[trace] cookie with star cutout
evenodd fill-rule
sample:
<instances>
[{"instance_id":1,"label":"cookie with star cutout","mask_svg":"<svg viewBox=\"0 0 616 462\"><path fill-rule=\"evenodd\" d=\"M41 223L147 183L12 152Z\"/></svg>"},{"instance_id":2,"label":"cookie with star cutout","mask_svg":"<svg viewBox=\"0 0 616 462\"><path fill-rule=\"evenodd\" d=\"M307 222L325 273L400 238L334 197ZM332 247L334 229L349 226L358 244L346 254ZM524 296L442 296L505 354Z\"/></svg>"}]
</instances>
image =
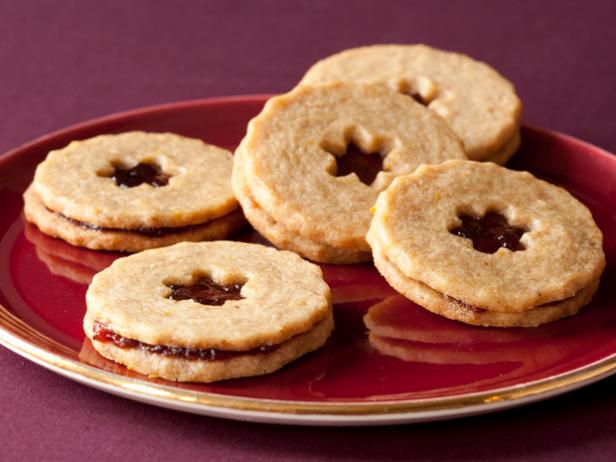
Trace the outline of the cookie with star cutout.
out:
<instances>
[{"instance_id":1,"label":"cookie with star cutout","mask_svg":"<svg viewBox=\"0 0 616 462\"><path fill-rule=\"evenodd\" d=\"M410 98L393 92L383 85L363 85L335 83L317 86L304 86L269 100L261 113L249 123L247 133L235 154L232 186L249 222L265 237L280 248L292 250L313 261L328 263L352 263L371 260L371 251L365 238L371 218L370 210L379 194L398 176L413 172L421 164L442 162L449 159L465 159L462 143L441 118Z\"/></svg>"},{"instance_id":2,"label":"cookie with star cutout","mask_svg":"<svg viewBox=\"0 0 616 462\"><path fill-rule=\"evenodd\" d=\"M367 239L372 248L376 267L396 290L429 311L470 324L503 327L527 327L540 325L575 313L591 300L599 285L599 278L605 266L605 257L602 247L602 234L588 209L565 190L536 178L527 172L512 171L494 164L454 160L434 166L423 166L410 175L396 179L378 198Z\"/></svg>"},{"instance_id":3,"label":"cookie with star cutout","mask_svg":"<svg viewBox=\"0 0 616 462\"><path fill-rule=\"evenodd\" d=\"M319 267L302 259L294 253L254 244L225 241L194 243L182 243L163 248L149 250L116 260L112 265L95 276L86 294L87 310L83 325L86 336L101 355L140 373L173 381L208 382L270 373L324 344L332 331L333 321L330 289L324 281Z\"/></svg>"},{"instance_id":4,"label":"cookie with star cutout","mask_svg":"<svg viewBox=\"0 0 616 462\"><path fill-rule=\"evenodd\" d=\"M231 188L232 157L230 152L198 140L167 133L129 132L115 135L103 135L81 141L74 141L64 148L50 152L46 159L37 168L33 182L24 195L24 210L26 218L46 234L60 238L74 245L97 249L134 252L184 241L223 239L246 223Z\"/></svg>"},{"instance_id":5,"label":"cookie with star cutout","mask_svg":"<svg viewBox=\"0 0 616 462\"><path fill-rule=\"evenodd\" d=\"M396 92L410 96L444 119L456 134L463 140L468 158L474 160L489 161L504 165L520 146L520 125L522 106L512 84L490 66L462 54L435 49L424 45L374 45L346 50L323 59L312 66L299 83L311 85L334 81L365 83L383 83Z\"/></svg>"}]
</instances>

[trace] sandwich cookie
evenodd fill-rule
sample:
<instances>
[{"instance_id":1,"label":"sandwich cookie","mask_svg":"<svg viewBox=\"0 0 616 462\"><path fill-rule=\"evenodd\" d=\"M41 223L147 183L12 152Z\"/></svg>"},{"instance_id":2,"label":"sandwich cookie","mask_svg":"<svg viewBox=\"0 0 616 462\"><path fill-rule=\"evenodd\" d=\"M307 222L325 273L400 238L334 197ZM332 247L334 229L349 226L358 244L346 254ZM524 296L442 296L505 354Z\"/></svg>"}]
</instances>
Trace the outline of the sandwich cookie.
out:
<instances>
[{"instance_id":1,"label":"sandwich cookie","mask_svg":"<svg viewBox=\"0 0 616 462\"><path fill-rule=\"evenodd\" d=\"M513 171L493 164L468 161L449 161L437 166L422 166L413 174L396 179L388 189L379 196L368 236L378 270L397 291L428 310L452 319L475 325L505 327L522 327L535 326L574 314L591 300L599 285L599 279L605 264L601 233L588 209L563 189L533 177L530 173Z\"/></svg>"},{"instance_id":2,"label":"sandwich cookie","mask_svg":"<svg viewBox=\"0 0 616 462\"><path fill-rule=\"evenodd\" d=\"M365 237L371 218L370 212L379 192L385 189L395 177L412 172L421 164L442 162L449 159L465 159L461 142L442 119L410 98L393 92L383 85L333 84L300 87L287 94L270 99L260 114L249 123L247 134L234 154L233 188L248 220L256 230L278 247L294 251L313 261L328 263L352 263L370 260L371 253Z\"/></svg>"},{"instance_id":3,"label":"sandwich cookie","mask_svg":"<svg viewBox=\"0 0 616 462\"><path fill-rule=\"evenodd\" d=\"M378 82L386 84L393 90L410 96L443 118L453 130L463 140L468 158L473 160L490 161L503 165L516 151L520 143L520 122L522 106L512 84L488 65L461 54L443 51L421 45L376 45L346 50L321 60L310 68L300 83L311 85L333 81L372 83Z\"/></svg>"},{"instance_id":4,"label":"sandwich cookie","mask_svg":"<svg viewBox=\"0 0 616 462\"><path fill-rule=\"evenodd\" d=\"M117 260L109 267L96 275L86 294L87 310L83 326L86 335L101 355L140 373L173 381L208 382L270 373L324 344L333 329L333 322L330 289L324 281L319 267L303 260L295 254L259 245L226 241L195 243L182 243L159 249L149 250Z\"/></svg>"},{"instance_id":5,"label":"sandwich cookie","mask_svg":"<svg viewBox=\"0 0 616 462\"><path fill-rule=\"evenodd\" d=\"M214 240L226 237L246 222L231 189L230 180L233 160L230 152L197 140L167 133L128 132L116 135L103 135L82 141L75 141L62 149L50 152L45 161L37 167L33 182L24 195L24 208L26 219L36 225L42 232L62 239L74 245L97 249L134 252L184 241Z\"/></svg>"}]
</instances>

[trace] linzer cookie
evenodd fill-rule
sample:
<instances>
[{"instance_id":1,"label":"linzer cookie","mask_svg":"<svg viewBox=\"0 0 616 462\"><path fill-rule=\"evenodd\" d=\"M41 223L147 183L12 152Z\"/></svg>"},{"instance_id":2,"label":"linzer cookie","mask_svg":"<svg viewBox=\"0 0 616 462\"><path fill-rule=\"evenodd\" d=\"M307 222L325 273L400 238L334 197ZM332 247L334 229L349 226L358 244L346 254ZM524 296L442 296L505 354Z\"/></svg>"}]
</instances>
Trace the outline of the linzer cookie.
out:
<instances>
[{"instance_id":1,"label":"linzer cookie","mask_svg":"<svg viewBox=\"0 0 616 462\"><path fill-rule=\"evenodd\" d=\"M455 133L459 135L464 142L468 158L504 164L516 151L520 143L519 131L521 114L521 103L511 83L489 66L461 54L438 50L422 45L376 45L346 50L319 61L311 67L300 84L314 84L335 81L370 83L380 82L386 84L393 90L412 97L446 120Z\"/></svg>"},{"instance_id":2,"label":"linzer cookie","mask_svg":"<svg viewBox=\"0 0 616 462\"><path fill-rule=\"evenodd\" d=\"M109 267L95 276L86 296L87 312L84 321L84 330L96 350L103 356L141 373L170 380L207 382L270 373L299 357L322 346L333 329L330 289L324 281L320 269L292 253L254 244L224 241L196 243L182 243L160 249L149 250L117 260Z\"/></svg>"},{"instance_id":3,"label":"linzer cookie","mask_svg":"<svg viewBox=\"0 0 616 462\"><path fill-rule=\"evenodd\" d=\"M333 263L349 263L369 260L372 256L365 237L371 218L370 211L380 191L384 190L395 177L411 172L423 163L437 163L450 159L465 159L461 142L444 121L410 98L393 92L381 85L332 84L300 87L287 94L270 99L261 113L249 123L247 134L236 151L234 162L233 188L249 221L264 236L280 248L292 250L314 261Z\"/></svg>"},{"instance_id":4,"label":"linzer cookie","mask_svg":"<svg viewBox=\"0 0 616 462\"><path fill-rule=\"evenodd\" d=\"M90 248L133 252L183 241L223 239L246 222L231 189L232 156L229 152L198 140L167 133L128 132L116 135L104 135L82 141L75 141L62 149L50 152L45 161L38 165L33 183L24 194L26 218L45 233L76 245Z\"/></svg>"},{"instance_id":5,"label":"linzer cookie","mask_svg":"<svg viewBox=\"0 0 616 462\"><path fill-rule=\"evenodd\" d=\"M590 301L598 287L600 275L605 265L601 233L587 208L563 189L537 179L529 173L512 171L493 164L468 161L450 161L436 166L422 166L412 174L398 179L379 197L367 239L372 247L376 266L391 285L402 294L432 312L470 324L489 326L536 326L573 314Z\"/></svg>"}]
</instances>

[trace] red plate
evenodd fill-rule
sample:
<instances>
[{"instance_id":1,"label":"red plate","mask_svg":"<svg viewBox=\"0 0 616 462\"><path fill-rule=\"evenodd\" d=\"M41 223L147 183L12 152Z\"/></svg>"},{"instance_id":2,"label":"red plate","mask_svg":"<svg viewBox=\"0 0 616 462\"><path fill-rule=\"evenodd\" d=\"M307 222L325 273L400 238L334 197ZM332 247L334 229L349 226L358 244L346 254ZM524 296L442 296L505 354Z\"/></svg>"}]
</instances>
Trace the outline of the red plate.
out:
<instances>
[{"instance_id":1,"label":"red plate","mask_svg":"<svg viewBox=\"0 0 616 462\"><path fill-rule=\"evenodd\" d=\"M89 385L131 398L186 411L239 419L308 424L375 424L429 420L485 412L545 398L583 385L613 373L616 368L616 158L599 149L568 136L527 127L523 131L523 146L511 163L512 168L529 170L538 176L565 187L589 207L604 234L608 263L599 291L592 303L576 316L534 329L477 328L440 318L397 295L370 265L323 266L324 274L333 291L336 331L326 346L271 375L207 385L177 384L160 380L150 380L100 357L84 339L81 323L85 310L84 294L92 275L109 265L119 254L83 250L49 237L21 220L22 193L32 178L34 168L51 149L63 147L72 140L127 130L170 131L232 149L241 140L248 120L259 112L267 97L259 96L194 101L148 108L94 120L41 138L0 158L0 305L0 342L12 350L48 368ZM251 231L238 238L261 241L260 237ZM370 333L363 320L366 314L372 319Z\"/></svg>"}]
</instances>

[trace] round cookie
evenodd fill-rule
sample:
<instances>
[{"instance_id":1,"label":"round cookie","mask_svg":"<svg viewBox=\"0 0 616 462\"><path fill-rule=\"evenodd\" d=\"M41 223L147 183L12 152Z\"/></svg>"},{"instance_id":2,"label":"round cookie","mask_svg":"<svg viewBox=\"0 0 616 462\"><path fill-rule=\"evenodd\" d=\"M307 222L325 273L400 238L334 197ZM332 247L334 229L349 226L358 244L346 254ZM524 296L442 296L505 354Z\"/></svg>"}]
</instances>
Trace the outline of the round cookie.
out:
<instances>
[{"instance_id":1,"label":"round cookie","mask_svg":"<svg viewBox=\"0 0 616 462\"><path fill-rule=\"evenodd\" d=\"M463 139L468 159L490 161L503 164L514 154L520 143L519 132L522 106L511 83L489 66L461 54L439 50L422 45L375 45L346 50L328 57L313 65L302 79L299 85L311 85L334 81L366 83L384 83L397 92L410 95L446 120L455 133Z\"/></svg>"},{"instance_id":2,"label":"round cookie","mask_svg":"<svg viewBox=\"0 0 616 462\"><path fill-rule=\"evenodd\" d=\"M516 172L492 164L467 161L449 161L437 166L423 166L414 173L398 179L379 197L368 236L376 266L392 286L401 293L430 311L471 324L500 326L534 326L573 314L590 301L597 289L600 275L605 265L601 234L587 209L563 189L537 179L527 172Z\"/></svg>"},{"instance_id":3,"label":"round cookie","mask_svg":"<svg viewBox=\"0 0 616 462\"><path fill-rule=\"evenodd\" d=\"M294 250L315 261L337 263L365 261L370 259L370 249L365 239L371 217L369 211L380 191L386 188L395 177L411 172L423 163L438 163L448 159L465 159L461 142L442 120L411 99L392 92L382 85L361 85L334 83L314 87L306 86L297 88L290 93L270 99L261 113L249 123L247 134L236 151L233 174L233 189L248 219L257 230L279 247ZM372 179L365 179L366 164L374 161L383 165L372 169ZM357 146L359 152L351 153L351 145Z\"/></svg>"},{"instance_id":4,"label":"round cookie","mask_svg":"<svg viewBox=\"0 0 616 462\"><path fill-rule=\"evenodd\" d=\"M209 382L231 378L269 373L323 344L333 329L330 289L323 280L321 270L292 253L254 244L224 241L198 243L182 243L159 249L150 250L117 260L108 268L95 276L86 295L87 311L84 321L84 331L95 347L102 355L141 373L172 380Z\"/></svg>"},{"instance_id":5,"label":"round cookie","mask_svg":"<svg viewBox=\"0 0 616 462\"><path fill-rule=\"evenodd\" d=\"M37 225L43 232L63 239L72 244L91 248L134 252L187 240L218 239L226 237L233 231L243 225L244 221L231 189L230 180L232 161L231 153L198 140L167 133L128 132L116 135L103 135L83 141L73 142L63 149L51 152L37 168L33 182L24 195L26 218Z\"/></svg>"}]
</instances>

